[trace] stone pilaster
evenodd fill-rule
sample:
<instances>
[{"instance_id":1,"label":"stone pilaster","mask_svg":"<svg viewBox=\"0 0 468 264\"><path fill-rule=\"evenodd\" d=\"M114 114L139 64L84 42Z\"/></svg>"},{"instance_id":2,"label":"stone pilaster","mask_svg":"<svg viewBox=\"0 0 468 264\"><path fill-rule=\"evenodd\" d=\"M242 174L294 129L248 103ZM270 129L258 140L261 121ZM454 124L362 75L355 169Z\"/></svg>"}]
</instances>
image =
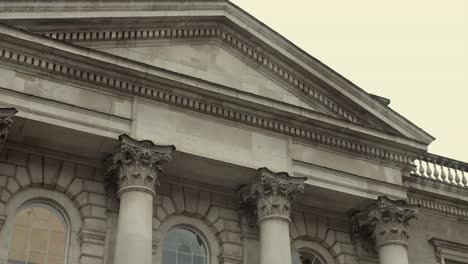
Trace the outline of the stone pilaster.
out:
<instances>
[{"instance_id":1,"label":"stone pilaster","mask_svg":"<svg viewBox=\"0 0 468 264\"><path fill-rule=\"evenodd\" d=\"M305 178L290 177L287 173L274 173L265 168L260 168L256 179L252 184L245 188L242 194L242 199L245 205L252 205L258 218L258 223L260 231L260 264L291 264L290 236L289 229L291 210L291 203L294 199L295 194L303 191Z\"/></svg>"},{"instance_id":2,"label":"stone pilaster","mask_svg":"<svg viewBox=\"0 0 468 264\"><path fill-rule=\"evenodd\" d=\"M10 130L11 125L12 125L14 120L14 116L17 112L17 110L13 108L0 108L0 152L2 151L8 137Z\"/></svg>"},{"instance_id":3,"label":"stone pilaster","mask_svg":"<svg viewBox=\"0 0 468 264\"><path fill-rule=\"evenodd\" d=\"M368 216L372 233L379 256L380 263L385 264L408 264L407 250L409 234L409 221L417 216L419 209L419 205L412 205L408 204L404 201L395 201L385 197L379 197L375 205L371 207Z\"/></svg>"},{"instance_id":4,"label":"stone pilaster","mask_svg":"<svg viewBox=\"0 0 468 264\"><path fill-rule=\"evenodd\" d=\"M113 175L117 178L118 194L120 198L115 257L115 264L126 264L130 263L151 264L153 243L152 235L153 227L153 199L156 194L155 187L158 183L158 178L162 170L161 164L170 160L175 147L173 146L159 146L148 140L138 141L126 135L119 136L121 143L119 148L112 158L112 163L108 174Z\"/></svg>"},{"instance_id":5,"label":"stone pilaster","mask_svg":"<svg viewBox=\"0 0 468 264\"><path fill-rule=\"evenodd\" d=\"M274 173L266 168L260 168L256 179L242 194L243 203L255 202L255 210L259 222L271 217L276 218L281 218L289 221L291 212L291 203L294 199L296 193L303 192L305 178L292 177L283 172L279 173Z\"/></svg>"}]
</instances>

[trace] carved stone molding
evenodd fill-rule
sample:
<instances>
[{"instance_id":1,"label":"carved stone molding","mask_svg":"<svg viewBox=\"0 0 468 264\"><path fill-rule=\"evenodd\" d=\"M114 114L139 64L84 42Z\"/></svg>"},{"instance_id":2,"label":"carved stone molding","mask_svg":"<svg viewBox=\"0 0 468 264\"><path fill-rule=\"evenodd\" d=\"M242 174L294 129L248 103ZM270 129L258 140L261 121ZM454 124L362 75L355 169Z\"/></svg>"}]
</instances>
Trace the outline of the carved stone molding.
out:
<instances>
[{"instance_id":1,"label":"carved stone molding","mask_svg":"<svg viewBox=\"0 0 468 264\"><path fill-rule=\"evenodd\" d=\"M14 116L17 112L17 110L13 108L0 108L0 152L2 151L8 137L11 125L12 125L14 120Z\"/></svg>"},{"instance_id":2,"label":"carved stone molding","mask_svg":"<svg viewBox=\"0 0 468 264\"><path fill-rule=\"evenodd\" d=\"M373 237L377 248L386 244L398 244L406 246L409 236L409 220L416 218L419 211L419 205L406 204L407 202L400 200L395 201L381 195L369 211L368 216Z\"/></svg>"},{"instance_id":3,"label":"carved stone molding","mask_svg":"<svg viewBox=\"0 0 468 264\"><path fill-rule=\"evenodd\" d=\"M304 191L304 182L307 178L299 177L290 177L286 172L276 173L272 172L266 168L260 168L256 180L243 191L242 196L243 204L255 204L255 211L259 222L272 217L281 218L290 221L291 207L291 203L294 199L294 194Z\"/></svg>"},{"instance_id":4,"label":"carved stone molding","mask_svg":"<svg viewBox=\"0 0 468 264\"><path fill-rule=\"evenodd\" d=\"M161 163L171 161L172 153L176 148L173 146L159 146L148 140L138 141L126 135L121 135L119 138L121 144L117 152L112 157L111 163L108 170L108 174L114 177L117 177L118 189L118 193L120 194L124 191L137 188L155 194L154 188L158 183L157 179L162 170Z\"/></svg>"},{"instance_id":5,"label":"carved stone molding","mask_svg":"<svg viewBox=\"0 0 468 264\"><path fill-rule=\"evenodd\" d=\"M69 80L81 82L139 96L185 109L227 120L241 123L293 137L329 148L378 159L397 164L406 166L414 160L406 153L385 148L340 136L333 135L315 129L309 126L298 125L290 122L260 115L257 110L240 110L235 107L229 107L224 104L202 100L198 97L177 93L173 91L166 91L152 86L148 86L132 80L126 75L117 76L90 70L52 60L26 54L0 47L0 61L28 67L32 70L48 73L53 72L53 76L69 78Z\"/></svg>"},{"instance_id":6,"label":"carved stone molding","mask_svg":"<svg viewBox=\"0 0 468 264\"><path fill-rule=\"evenodd\" d=\"M456 261L462 263L468 262L468 244L464 244L452 241L432 237L429 241L433 246L435 251L435 254L439 263L445 263L449 260L452 261Z\"/></svg>"}]
</instances>

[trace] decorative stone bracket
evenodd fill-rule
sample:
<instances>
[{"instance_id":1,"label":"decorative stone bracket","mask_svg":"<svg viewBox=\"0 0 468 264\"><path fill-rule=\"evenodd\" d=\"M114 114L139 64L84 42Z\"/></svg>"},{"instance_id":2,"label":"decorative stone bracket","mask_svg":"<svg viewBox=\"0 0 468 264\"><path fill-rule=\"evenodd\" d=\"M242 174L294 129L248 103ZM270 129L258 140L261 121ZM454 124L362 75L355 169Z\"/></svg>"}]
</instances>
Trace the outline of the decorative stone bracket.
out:
<instances>
[{"instance_id":1,"label":"decorative stone bracket","mask_svg":"<svg viewBox=\"0 0 468 264\"><path fill-rule=\"evenodd\" d=\"M10 128L14 120L14 115L18 112L16 109L12 108L0 108L0 152L2 151L7 139L9 134Z\"/></svg>"},{"instance_id":2,"label":"decorative stone bracket","mask_svg":"<svg viewBox=\"0 0 468 264\"><path fill-rule=\"evenodd\" d=\"M260 168L258 171L258 175L252 184L243 189L241 195L242 197L243 207L251 211L254 210L253 214L257 216L259 222L271 217L282 218L290 222L291 207L291 203L294 199L296 193L303 192L304 188L304 182L307 178L299 177L290 177L286 172L275 173L265 168Z\"/></svg>"},{"instance_id":3,"label":"decorative stone bracket","mask_svg":"<svg viewBox=\"0 0 468 264\"><path fill-rule=\"evenodd\" d=\"M107 175L113 177L117 177L118 190L118 194L126 190L138 188L149 192L155 194L155 186L159 184L157 180L159 175L162 170L160 166L163 162L171 161L172 153L176 148L173 146L159 146L148 140L138 141L126 135L121 135L119 138L121 144L113 156L108 169Z\"/></svg>"}]
</instances>

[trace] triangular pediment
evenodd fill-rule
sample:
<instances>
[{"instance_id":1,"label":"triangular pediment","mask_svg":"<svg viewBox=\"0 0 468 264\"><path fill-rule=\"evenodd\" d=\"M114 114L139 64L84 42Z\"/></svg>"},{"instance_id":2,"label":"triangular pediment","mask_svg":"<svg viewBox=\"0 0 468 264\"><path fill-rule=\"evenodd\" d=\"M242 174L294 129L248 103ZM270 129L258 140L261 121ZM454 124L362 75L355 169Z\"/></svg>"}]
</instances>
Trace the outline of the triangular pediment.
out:
<instances>
[{"instance_id":1,"label":"triangular pediment","mask_svg":"<svg viewBox=\"0 0 468 264\"><path fill-rule=\"evenodd\" d=\"M286 85L281 84L269 77L267 73L262 73L246 60L231 51L227 48L215 42L205 42L175 41L177 42L148 43L136 46L129 46L124 43L117 43L113 46L97 47L93 47L94 49L120 56L136 61L206 81L235 89L244 92L252 94L319 112L333 116L333 113L317 107L299 97L297 94Z\"/></svg>"},{"instance_id":2,"label":"triangular pediment","mask_svg":"<svg viewBox=\"0 0 468 264\"><path fill-rule=\"evenodd\" d=\"M0 19L2 23L69 44L82 46L108 54L129 59L133 63L142 63L175 74L222 86L225 94L235 95L236 91L250 94L271 100L270 106L274 108L276 101L318 113L341 121L340 126L346 128L357 126L408 139L428 145L434 138L398 114L378 98L367 93L260 22L236 6L226 1L200 1L140 2L136 6L123 1L110 4L89 5L85 6L79 1L69 1L62 10L49 1L39 0L42 12L40 17L20 12L9 12L7 17ZM11 4L11 9L15 11L15 4ZM99 54L94 58L101 58Z\"/></svg>"}]
</instances>

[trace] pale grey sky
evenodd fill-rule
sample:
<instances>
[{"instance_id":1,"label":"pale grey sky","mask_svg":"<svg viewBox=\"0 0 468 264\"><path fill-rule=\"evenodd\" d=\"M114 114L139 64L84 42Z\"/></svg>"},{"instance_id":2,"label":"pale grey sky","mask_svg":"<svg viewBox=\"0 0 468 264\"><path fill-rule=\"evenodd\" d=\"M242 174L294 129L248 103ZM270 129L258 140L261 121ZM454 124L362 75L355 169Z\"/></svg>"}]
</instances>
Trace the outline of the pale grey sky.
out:
<instances>
[{"instance_id":1,"label":"pale grey sky","mask_svg":"<svg viewBox=\"0 0 468 264\"><path fill-rule=\"evenodd\" d=\"M468 162L468 0L395 0L389 1L367 0L291 0L287 1L257 0L230 0L234 3L366 91L391 99L391 107L437 139L429 147L429 152Z\"/></svg>"}]
</instances>

